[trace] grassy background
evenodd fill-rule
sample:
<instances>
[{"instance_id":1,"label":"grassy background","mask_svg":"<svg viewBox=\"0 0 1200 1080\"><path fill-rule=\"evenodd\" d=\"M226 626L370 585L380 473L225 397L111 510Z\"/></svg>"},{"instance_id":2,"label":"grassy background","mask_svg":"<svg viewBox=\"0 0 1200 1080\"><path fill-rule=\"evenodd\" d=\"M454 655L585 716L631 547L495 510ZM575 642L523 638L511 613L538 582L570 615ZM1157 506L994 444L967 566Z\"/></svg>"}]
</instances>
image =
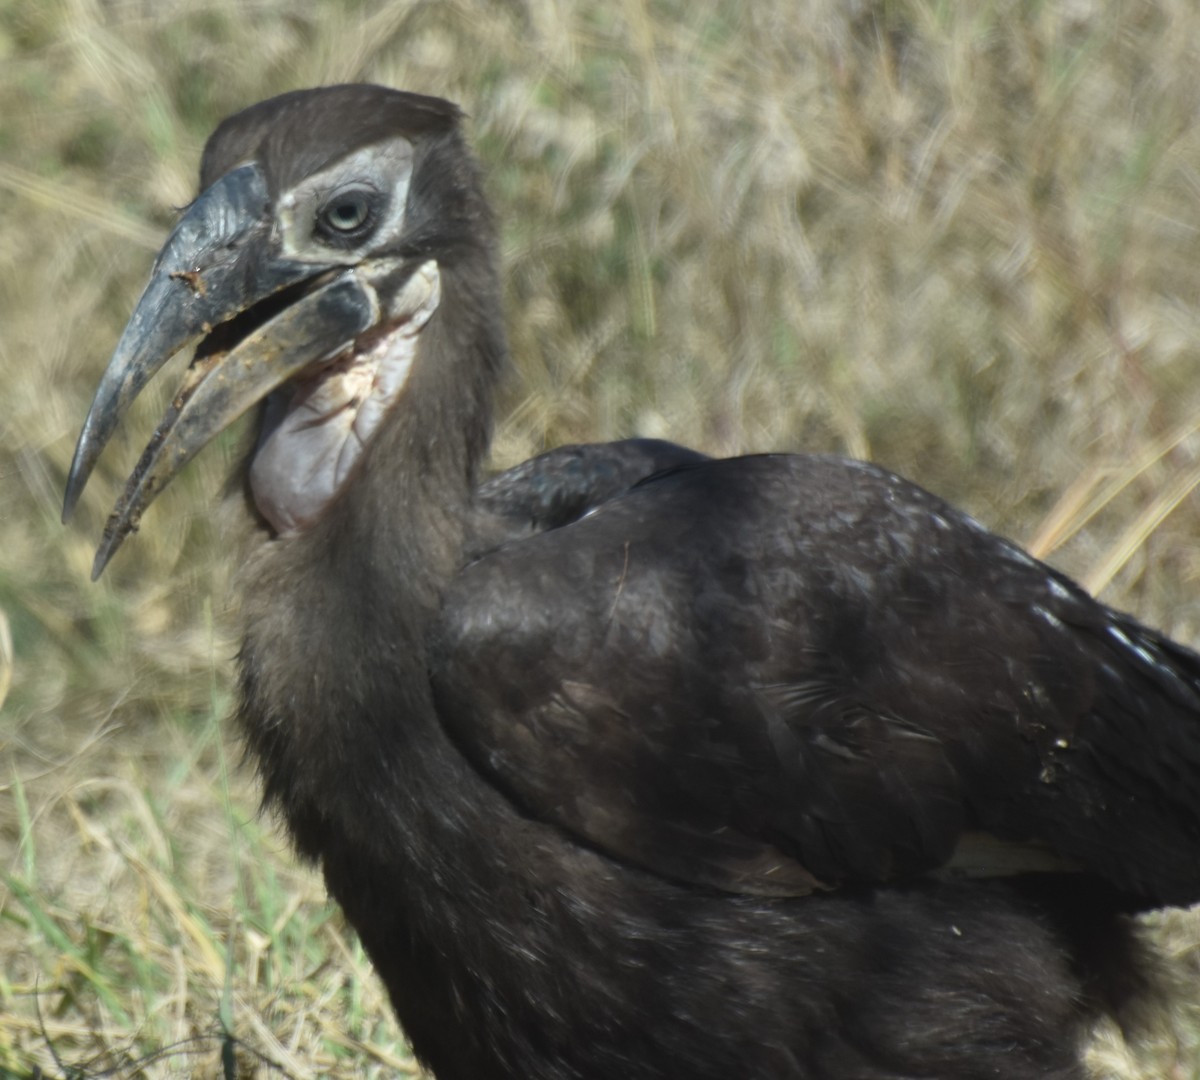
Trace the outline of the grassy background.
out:
<instances>
[{"instance_id":1,"label":"grassy background","mask_svg":"<svg viewBox=\"0 0 1200 1080\"><path fill-rule=\"evenodd\" d=\"M1192 1L706 0L614 3L231 0L0 0L0 738L0 1073L144 1076L378 1076L414 1071L360 949L310 871L295 866L276 827L256 817L253 777L225 732L232 647L219 496L237 438L211 449L157 504L98 586L87 575L102 521L168 393L150 393L102 463L70 528L57 522L64 475L91 392L175 211L190 198L203 139L220 116L279 90L361 78L450 97L465 105L501 218L515 374L508 386L495 463L503 465L557 442L646 433L717 451L815 448L874 458L948 497L1079 577L1097 593L1195 645L1200 642L1200 127L1200 8ZM1200 1076L1200 932L1194 917L1172 912L1149 927L1168 954L1177 991L1140 1048L1102 1030L1091 1051L1098 1076Z\"/></svg>"}]
</instances>

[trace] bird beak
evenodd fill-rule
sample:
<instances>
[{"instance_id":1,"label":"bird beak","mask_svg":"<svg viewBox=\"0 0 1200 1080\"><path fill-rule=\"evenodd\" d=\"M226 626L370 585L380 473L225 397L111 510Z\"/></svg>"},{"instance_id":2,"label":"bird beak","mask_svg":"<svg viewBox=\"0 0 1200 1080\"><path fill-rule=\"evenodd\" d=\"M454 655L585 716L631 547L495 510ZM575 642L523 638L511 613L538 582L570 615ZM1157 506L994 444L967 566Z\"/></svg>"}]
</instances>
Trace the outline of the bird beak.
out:
<instances>
[{"instance_id":1,"label":"bird beak","mask_svg":"<svg viewBox=\"0 0 1200 1080\"><path fill-rule=\"evenodd\" d=\"M63 517L67 521L102 451L133 400L168 359L191 341L209 334L143 454L106 525L91 573L94 581L156 495L204 445L274 389L308 367L331 359L380 319L374 289L348 266L282 258L273 242L268 192L262 172L252 163L233 170L206 190L184 213L157 258L150 279L104 373L80 435L66 487Z\"/></svg>"}]
</instances>

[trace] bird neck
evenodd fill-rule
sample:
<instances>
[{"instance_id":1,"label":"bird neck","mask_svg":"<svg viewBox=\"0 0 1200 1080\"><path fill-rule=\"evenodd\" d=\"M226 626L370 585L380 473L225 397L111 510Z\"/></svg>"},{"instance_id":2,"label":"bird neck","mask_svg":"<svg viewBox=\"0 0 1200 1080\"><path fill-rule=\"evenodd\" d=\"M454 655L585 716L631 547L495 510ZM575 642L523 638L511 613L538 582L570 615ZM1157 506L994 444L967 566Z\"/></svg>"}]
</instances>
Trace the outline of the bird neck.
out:
<instances>
[{"instance_id":1,"label":"bird neck","mask_svg":"<svg viewBox=\"0 0 1200 1080\"><path fill-rule=\"evenodd\" d=\"M426 616L439 606L442 586L461 565L464 532L481 463L490 445L495 387L508 362L498 282L490 242L486 242L441 265L441 300L437 310L420 333L408 380L389 416L384 419L342 497L310 536L298 539L313 576L329 576L331 569L349 563L344 573L355 578L374 575L373 595L390 608Z\"/></svg>"},{"instance_id":2,"label":"bird neck","mask_svg":"<svg viewBox=\"0 0 1200 1080\"><path fill-rule=\"evenodd\" d=\"M398 846L428 844L412 822L424 819L437 791L479 781L449 742L437 719L428 678L427 643L445 584L460 566L474 480L489 441L493 389L506 357L495 277L486 251L483 258L443 270L441 305L422 333L407 387L361 459L356 474L322 520L299 535L263 541L247 562L240 582L245 632L241 656L242 724L264 780L266 801L280 805L302 852L321 858L332 843L353 843L394 854Z\"/></svg>"}]
</instances>

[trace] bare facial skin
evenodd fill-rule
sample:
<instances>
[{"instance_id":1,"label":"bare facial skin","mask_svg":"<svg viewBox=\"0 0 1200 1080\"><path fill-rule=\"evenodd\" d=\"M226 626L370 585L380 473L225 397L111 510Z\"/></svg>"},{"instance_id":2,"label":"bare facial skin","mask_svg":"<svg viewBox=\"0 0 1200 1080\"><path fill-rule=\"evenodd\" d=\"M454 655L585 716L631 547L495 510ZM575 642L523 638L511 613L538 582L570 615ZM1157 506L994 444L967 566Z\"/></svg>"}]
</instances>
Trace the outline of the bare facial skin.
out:
<instances>
[{"instance_id":1,"label":"bare facial skin","mask_svg":"<svg viewBox=\"0 0 1200 1080\"><path fill-rule=\"evenodd\" d=\"M382 336L371 334L369 344L344 354L311 375L297 378L270 396L261 436L250 469L250 487L258 510L279 535L288 535L312 523L344 486L383 417L390 411L403 391L412 367L418 335L436 310L440 299L440 280L436 262L428 262L413 275L398 302L399 320Z\"/></svg>"}]
</instances>

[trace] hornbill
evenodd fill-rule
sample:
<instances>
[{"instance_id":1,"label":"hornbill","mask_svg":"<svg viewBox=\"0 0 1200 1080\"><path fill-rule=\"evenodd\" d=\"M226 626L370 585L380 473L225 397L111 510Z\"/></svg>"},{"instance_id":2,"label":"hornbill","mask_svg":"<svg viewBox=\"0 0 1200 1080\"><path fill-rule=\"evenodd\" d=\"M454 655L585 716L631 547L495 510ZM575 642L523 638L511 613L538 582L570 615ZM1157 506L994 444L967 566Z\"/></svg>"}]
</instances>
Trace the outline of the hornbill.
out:
<instances>
[{"instance_id":1,"label":"hornbill","mask_svg":"<svg viewBox=\"0 0 1200 1080\"><path fill-rule=\"evenodd\" d=\"M67 483L67 515L128 404L169 356L198 339L194 361L109 521L94 567L97 575L155 495L210 438L257 404L257 433L243 485L255 527L241 577L240 719L266 794L361 936L417 1055L441 1080L611 1078L1081 1078L1081 1033L1097 1010L1120 1012L1151 975L1128 914L1200 898L1200 656L1116 611L931 494L876 466L831 456L767 455L715 460L671 444L639 441L558 449L481 484L496 382L507 362L492 220L452 103L375 86L345 85L284 94L225 119L204 148L200 193L171 232L94 398Z\"/></svg>"}]
</instances>

